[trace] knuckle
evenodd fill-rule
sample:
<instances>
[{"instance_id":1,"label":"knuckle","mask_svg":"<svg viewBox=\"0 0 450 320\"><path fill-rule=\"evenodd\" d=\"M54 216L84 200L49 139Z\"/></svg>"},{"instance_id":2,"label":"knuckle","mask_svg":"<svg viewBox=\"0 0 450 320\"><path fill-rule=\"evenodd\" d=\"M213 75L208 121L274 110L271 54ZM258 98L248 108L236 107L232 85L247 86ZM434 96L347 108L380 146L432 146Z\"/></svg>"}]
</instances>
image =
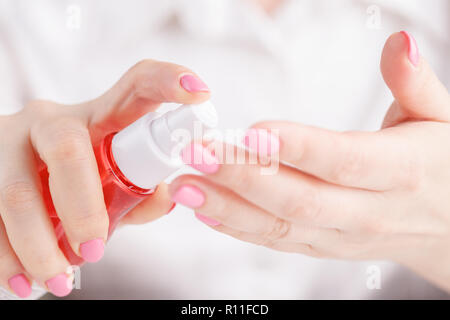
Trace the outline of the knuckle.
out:
<instances>
[{"instance_id":1,"label":"knuckle","mask_svg":"<svg viewBox=\"0 0 450 320\"><path fill-rule=\"evenodd\" d=\"M136 63L130 70L130 78L132 87L134 90L132 91L138 94L142 91L138 89L148 88L149 86L153 86L154 84L148 82L151 76L155 71L161 63L155 60L148 59L144 59Z\"/></svg>"},{"instance_id":2,"label":"knuckle","mask_svg":"<svg viewBox=\"0 0 450 320\"><path fill-rule=\"evenodd\" d=\"M154 78L161 78L161 74L170 75L174 77L177 75L187 71L184 67L170 63L147 59L139 62L131 68L131 81L130 85L134 100L135 99L149 99L149 93L153 93L154 97L161 97L158 99L169 100L173 99L173 87L163 85L163 83L159 85L155 85Z\"/></svg>"},{"instance_id":3,"label":"knuckle","mask_svg":"<svg viewBox=\"0 0 450 320\"><path fill-rule=\"evenodd\" d=\"M155 60L149 59L143 59L139 61L134 65L132 66L130 70L132 73L143 74L150 68L154 66L156 62Z\"/></svg>"},{"instance_id":4,"label":"knuckle","mask_svg":"<svg viewBox=\"0 0 450 320\"><path fill-rule=\"evenodd\" d=\"M150 59L143 59L138 62L130 69L131 73L133 73L138 76L140 75L149 77L148 76L149 72L148 72L150 69L156 71L156 72L162 69L169 68L172 70L178 71L178 73L186 72L189 70L185 68L185 67L168 62L161 61Z\"/></svg>"},{"instance_id":5,"label":"knuckle","mask_svg":"<svg viewBox=\"0 0 450 320\"><path fill-rule=\"evenodd\" d=\"M70 228L76 232L84 233L85 230L100 229L104 229L108 227L108 217L106 213L106 209L102 208L91 210L88 208L82 208L79 210L77 210L77 214L70 215L67 220Z\"/></svg>"},{"instance_id":6,"label":"knuckle","mask_svg":"<svg viewBox=\"0 0 450 320\"><path fill-rule=\"evenodd\" d=\"M87 128L75 123L74 119L68 119L62 118L54 121L49 133L52 142L47 144L46 154L50 159L60 161L74 161L76 162L88 159L90 150L90 137Z\"/></svg>"},{"instance_id":7,"label":"knuckle","mask_svg":"<svg viewBox=\"0 0 450 320\"><path fill-rule=\"evenodd\" d=\"M305 190L298 194L294 194L285 202L284 209L280 214L288 220L292 221L296 221L300 220L305 221L314 221L318 220L321 215L321 204L319 192L314 189L310 188Z\"/></svg>"},{"instance_id":8,"label":"knuckle","mask_svg":"<svg viewBox=\"0 0 450 320\"><path fill-rule=\"evenodd\" d=\"M31 182L23 181L18 180L18 181L11 182L6 184L0 188L0 198L3 205L8 212L19 213L26 211L30 209L34 206L36 201L39 197L38 192L35 187Z\"/></svg>"},{"instance_id":9,"label":"knuckle","mask_svg":"<svg viewBox=\"0 0 450 320\"><path fill-rule=\"evenodd\" d=\"M291 230L291 223L279 218L275 218L269 230L266 234L263 235L263 240L262 245L267 246L271 246L275 243L286 238Z\"/></svg>"},{"instance_id":10,"label":"knuckle","mask_svg":"<svg viewBox=\"0 0 450 320\"><path fill-rule=\"evenodd\" d=\"M158 90L159 86L155 86L153 82L150 81L152 75L155 71L158 62L154 60L149 59L145 59L138 62L130 69L129 74L129 81L128 81L132 95L134 100L141 99L145 99L148 95L149 90L152 91Z\"/></svg>"},{"instance_id":11,"label":"knuckle","mask_svg":"<svg viewBox=\"0 0 450 320\"><path fill-rule=\"evenodd\" d=\"M82 210L77 212L77 214L66 217L63 222L68 233L74 238L84 238L87 236L97 236L105 234L107 232L109 225L109 219L107 215L106 210L101 209L93 210Z\"/></svg>"}]
</instances>

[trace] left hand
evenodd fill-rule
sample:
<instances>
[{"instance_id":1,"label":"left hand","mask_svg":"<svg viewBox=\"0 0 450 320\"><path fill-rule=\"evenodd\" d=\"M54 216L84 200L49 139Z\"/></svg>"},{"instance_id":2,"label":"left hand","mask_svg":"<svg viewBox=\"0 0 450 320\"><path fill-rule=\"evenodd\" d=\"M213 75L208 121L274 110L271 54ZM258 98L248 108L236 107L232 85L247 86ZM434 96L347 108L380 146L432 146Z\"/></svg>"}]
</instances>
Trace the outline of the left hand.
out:
<instances>
[{"instance_id":1,"label":"left hand","mask_svg":"<svg viewBox=\"0 0 450 320\"><path fill-rule=\"evenodd\" d=\"M335 132L288 122L266 122L258 124L248 133L249 142L253 136L263 143L271 139L272 152L277 152L281 161L278 172L273 175L261 175L262 164L224 164L202 145L193 143L183 156L184 160L206 175L187 175L177 178L169 188L172 200L195 209L198 218L216 230L241 240L282 251L301 253L316 257L352 259L388 259L404 264L446 289L450 291L450 99L447 89L440 83L427 64L419 55L414 40L404 32L391 35L384 49L381 66L383 75L395 98L381 130L377 132ZM279 137L267 134L275 128L279 133ZM192 162L199 154L204 163Z\"/></svg>"},{"instance_id":2,"label":"left hand","mask_svg":"<svg viewBox=\"0 0 450 320\"><path fill-rule=\"evenodd\" d=\"M150 111L154 111L164 102L173 102L187 104L199 103L208 100L210 95L207 87L197 75L183 66L152 60L145 60L136 64L106 93L93 100L70 106L48 101L32 101L16 114L0 116L0 286L10 289L20 297L25 298L31 294L31 279L58 296L66 296L72 289L67 280L70 264L58 242L46 200L51 200L73 253L88 262L96 262L102 258L104 251L104 243L108 238L109 220L102 187L102 180L93 150L107 135L119 131ZM166 214L173 207L166 186L163 182L151 197L145 199L125 216L121 223L128 224L138 224L154 220ZM46 165L49 177L42 175L42 163ZM48 190L44 192L48 181Z\"/></svg>"}]
</instances>

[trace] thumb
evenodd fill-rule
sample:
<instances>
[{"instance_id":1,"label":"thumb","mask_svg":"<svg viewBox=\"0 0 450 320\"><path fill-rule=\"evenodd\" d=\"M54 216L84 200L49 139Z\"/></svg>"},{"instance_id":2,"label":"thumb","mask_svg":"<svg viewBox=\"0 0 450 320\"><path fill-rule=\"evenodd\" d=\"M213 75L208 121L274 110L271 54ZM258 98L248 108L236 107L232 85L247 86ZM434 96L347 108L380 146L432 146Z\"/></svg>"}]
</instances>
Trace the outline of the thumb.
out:
<instances>
[{"instance_id":1,"label":"thumb","mask_svg":"<svg viewBox=\"0 0 450 320\"><path fill-rule=\"evenodd\" d=\"M387 41L384 48L381 61L381 70L385 81L394 96L395 101L388 112L385 119L384 127L391 126L403 121L411 119L441 121L450 122L450 100L448 91L436 76L428 64L420 55L416 41L411 35L404 31L391 35Z\"/></svg>"},{"instance_id":2,"label":"thumb","mask_svg":"<svg viewBox=\"0 0 450 320\"><path fill-rule=\"evenodd\" d=\"M128 125L145 114L158 108L162 102L171 102L183 104L190 104L199 103L208 100L210 95L207 85L192 71L184 67L170 63L151 60L144 60L133 67L109 90L98 98L83 104L90 130L93 139L100 138L109 133L117 131Z\"/></svg>"}]
</instances>

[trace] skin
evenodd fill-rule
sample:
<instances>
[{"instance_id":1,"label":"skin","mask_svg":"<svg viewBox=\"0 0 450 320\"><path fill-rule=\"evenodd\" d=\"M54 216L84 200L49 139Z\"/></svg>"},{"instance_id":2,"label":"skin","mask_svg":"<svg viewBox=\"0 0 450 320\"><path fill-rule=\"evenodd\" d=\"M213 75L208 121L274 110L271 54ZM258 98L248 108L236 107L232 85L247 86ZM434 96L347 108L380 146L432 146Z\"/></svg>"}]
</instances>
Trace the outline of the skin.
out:
<instances>
[{"instance_id":1,"label":"skin","mask_svg":"<svg viewBox=\"0 0 450 320\"><path fill-rule=\"evenodd\" d=\"M396 33L388 39L383 52L381 63L382 74L395 99L386 116L382 129L376 132L336 132L291 122L269 121L256 124L253 128L279 130L280 149L278 155L281 161L279 171L274 175L261 175L261 164L221 164L216 172L205 172L204 176L188 175L178 177L170 186L170 192L174 199L182 186L194 186L200 190L205 199L203 204L194 208L197 213L219 222L212 229L243 241L286 252L299 253L314 257L356 260L383 259L395 261L410 268L445 290L450 291L450 152L448 146L450 139L450 99L448 91L439 81L423 58L415 66L408 57L408 43L404 35Z\"/></svg>"},{"instance_id":2,"label":"skin","mask_svg":"<svg viewBox=\"0 0 450 320\"><path fill-rule=\"evenodd\" d=\"M209 99L209 92L189 92L180 85L180 78L187 74L195 75L192 71L182 66L147 59L137 64L122 77L115 86L97 99L76 105L66 106L48 101L32 101L18 114L0 117L0 212L0 284L8 289L8 278L22 273L44 287L47 280L66 271L69 264L59 247L41 195L41 184L38 174L38 161L43 161L47 165L50 177L49 182L52 199L74 252L81 256L79 250L80 244L98 238L106 239L109 222L103 198L101 183L92 147L110 133L120 130L141 116L157 108L163 102L174 102L182 104L198 103ZM141 203L123 219L123 223L138 224L154 220L168 212L173 204L169 197L167 185L161 184L154 195Z\"/></svg>"}]
</instances>

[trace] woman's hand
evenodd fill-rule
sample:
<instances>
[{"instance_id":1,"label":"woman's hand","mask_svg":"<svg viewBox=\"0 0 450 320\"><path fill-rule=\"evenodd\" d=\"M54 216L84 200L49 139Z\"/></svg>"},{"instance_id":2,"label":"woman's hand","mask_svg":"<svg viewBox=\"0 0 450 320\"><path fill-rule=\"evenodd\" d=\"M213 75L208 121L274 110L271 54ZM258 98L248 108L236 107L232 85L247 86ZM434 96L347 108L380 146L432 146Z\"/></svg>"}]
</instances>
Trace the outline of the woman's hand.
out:
<instances>
[{"instance_id":1,"label":"woman's hand","mask_svg":"<svg viewBox=\"0 0 450 320\"><path fill-rule=\"evenodd\" d=\"M100 178L92 146L108 134L119 130L146 113L155 109L163 102L196 103L209 99L208 88L193 72L181 66L149 60L141 62L128 71L114 87L97 99L77 105L66 106L46 101L33 101L18 114L0 117L0 284L12 290L21 297L30 295L30 280L34 279L53 293L60 296L68 294L66 271L69 264L58 245L52 225L41 194L41 184L37 171L37 159L41 158L47 165L50 177L49 182L52 199L58 215L74 252L82 257L84 250L97 260L103 255L103 243L106 239L108 230L108 218L103 197ZM154 195L139 205L124 218L124 223L140 223L153 220L167 213L173 205L169 198L167 186L162 184Z\"/></svg>"},{"instance_id":2,"label":"woman's hand","mask_svg":"<svg viewBox=\"0 0 450 320\"><path fill-rule=\"evenodd\" d=\"M377 132L334 132L287 122L266 122L258 124L248 132L245 141L250 150L259 152L259 159L272 158L272 166L278 156L281 161L278 172L273 175L261 175L268 165L235 164L215 156L220 149L214 144L215 154L200 144L194 144L183 152L184 161L205 174L204 176L186 175L175 180L169 188L172 200L195 209L198 218L216 230L241 240L282 251L301 253L316 257L351 259L390 259L408 266L447 290L450 290L450 100L448 92L435 76L425 61L420 57L414 41L406 32L391 35L384 49L381 66L384 78L396 99L386 117L383 129ZM259 150L255 147L270 146Z\"/></svg>"}]
</instances>

